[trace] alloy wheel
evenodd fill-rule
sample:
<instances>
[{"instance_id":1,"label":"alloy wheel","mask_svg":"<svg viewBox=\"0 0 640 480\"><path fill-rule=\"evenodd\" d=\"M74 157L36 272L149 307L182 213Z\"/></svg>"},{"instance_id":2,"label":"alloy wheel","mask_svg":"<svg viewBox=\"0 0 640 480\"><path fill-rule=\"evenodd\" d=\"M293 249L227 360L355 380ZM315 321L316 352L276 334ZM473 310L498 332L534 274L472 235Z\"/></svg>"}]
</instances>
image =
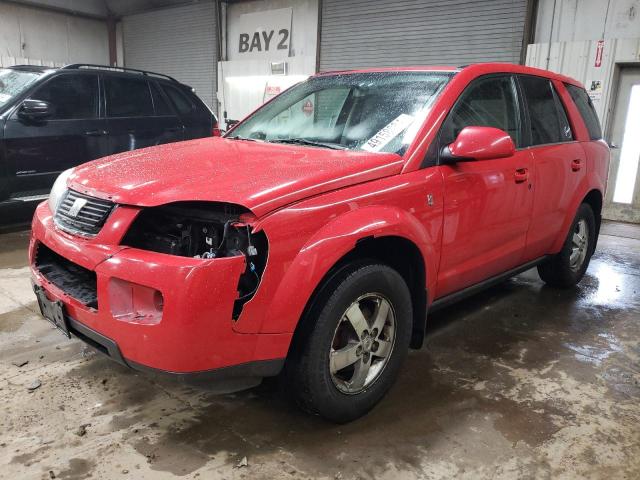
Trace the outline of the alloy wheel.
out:
<instances>
[{"instance_id":1,"label":"alloy wheel","mask_svg":"<svg viewBox=\"0 0 640 480\"><path fill-rule=\"evenodd\" d=\"M588 241L589 235L587 221L582 217L576 224L572 237L571 253L569 260L569 265L572 271L576 272L579 271L583 264L587 255L588 247Z\"/></svg>"},{"instance_id":2,"label":"alloy wheel","mask_svg":"<svg viewBox=\"0 0 640 480\"><path fill-rule=\"evenodd\" d=\"M372 385L380 376L389 361L394 346L396 329L395 315L391 304L383 295L376 293L369 293L361 296L348 307L342 316L334 334L329 356L329 367L332 380L340 392L347 394L357 394Z\"/></svg>"}]
</instances>

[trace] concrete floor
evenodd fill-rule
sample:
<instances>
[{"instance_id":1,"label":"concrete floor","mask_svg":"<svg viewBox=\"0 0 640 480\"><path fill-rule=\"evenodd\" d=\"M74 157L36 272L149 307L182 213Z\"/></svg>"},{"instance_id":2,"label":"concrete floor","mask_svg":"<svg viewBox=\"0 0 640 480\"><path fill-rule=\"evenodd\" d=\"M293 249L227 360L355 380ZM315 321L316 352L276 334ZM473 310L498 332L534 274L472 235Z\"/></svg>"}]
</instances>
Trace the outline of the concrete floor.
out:
<instances>
[{"instance_id":1,"label":"concrete floor","mask_svg":"<svg viewBox=\"0 0 640 480\"><path fill-rule=\"evenodd\" d=\"M84 348L78 340L68 341L39 317L29 284L25 253L28 233L0 235L0 478L176 478L250 479L271 478L470 478L640 478L640 227L607 225L585 279L576 290L558 291L545 287L533 270L431 317L427 348L411 353L399 381L383 402L365 418L344 426L329 425L290 408L269 385L234 395L219 396L135 374ZM32 393L27 388L36 379L42 385ZM248 466L237 466L245 456Z\"/></svg>"}]
</instances>

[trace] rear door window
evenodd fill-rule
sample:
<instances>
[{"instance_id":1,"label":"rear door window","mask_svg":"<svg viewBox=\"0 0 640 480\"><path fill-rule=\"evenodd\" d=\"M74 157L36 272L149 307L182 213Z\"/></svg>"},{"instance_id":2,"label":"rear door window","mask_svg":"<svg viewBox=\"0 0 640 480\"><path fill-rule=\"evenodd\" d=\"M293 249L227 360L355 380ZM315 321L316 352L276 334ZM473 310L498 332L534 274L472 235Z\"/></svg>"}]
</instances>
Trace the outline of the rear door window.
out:
<instances>
[{"instance_id":1,"label":"rear door window","mask_svg":"<svg viewBox=\"0 0 640 480\"><path fill-rule=\"evenodd\" d=\"M153 116L154 112L151 94L148 83L145 79L108 76L104 80L106 94L107 114L110 117L132 117Z\"/></svg>"},{"instance_id":2,"label":"rear door window","mask_svg":"<svg viewBox=\"0 0 640 480\"><path fill-rule=\"evenodd\" d=\"M32 99L49 102L52 107L52 115L47 118L51 120L74 119L89 119L98 117L98 76L89 74L74 75L70 74L62 74L51 79L31 95Z\"/></svg>"},{"instance_id":3,"label":"rear door window","mask_svg":"<svg viewBox=\"0 0 640 480\"><path fill-rule=\"evenodd\" d=\"M546 78L522 75L519 79L528 108L531 132L531 145L538 145L564 142L573 140L573 134L564 108L550 80Z\"/></svg>"},{"instance_id":4,"label":"rear door window","mask_svg":"<svg viewBox=\"0 0 640 480\"><path fill-rule=\"evenodd\" d=\"M602 133L600 123L591 99L585 89L569 84L565 84L566 87L576 106L588 130L591 140L597 140L602 138Z\"/></svg>"},{"instance_id":5,"label":"rear door window","mask_svg":"<svg viewBox=\"0 0 640 480\"><path fill-rule=\"evenodd\" d=\"M516 89L512 77L508 75L483 77L473 82L462 94L450 112L441 131L440 141L441 145L448 145L454 141L462 129L468 126L482 126L498 128L508 133L513 140L516 146L521 146L522 141L521 136L520 117Z\"/></svg>"}]
</instances>

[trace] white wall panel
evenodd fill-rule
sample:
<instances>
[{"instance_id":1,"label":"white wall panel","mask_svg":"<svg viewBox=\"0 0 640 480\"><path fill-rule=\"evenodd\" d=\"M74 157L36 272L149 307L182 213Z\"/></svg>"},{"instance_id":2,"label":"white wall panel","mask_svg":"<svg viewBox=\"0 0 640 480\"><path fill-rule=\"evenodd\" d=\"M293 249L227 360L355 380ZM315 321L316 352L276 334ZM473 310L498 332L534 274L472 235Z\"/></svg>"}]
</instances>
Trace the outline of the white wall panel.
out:
<instances>
[{"instance_id":1,"label":"white wall panel","mask_svg":"<svg viewBox=\"0 0 640 480\"><path fill-rule=\"evenodd\" d=\"M9 58L19 59L15 63L32 63L43 62L47 64L90 63L109 64L107 25L103 21L88 19L66 14L8 3L0 3L0 56L6 58L2 62L9 62Z\"/></svg>"},{"instance_id":2,"label":"white wall panel","mask_svg":"<svg viewBox=\"0 0 640 480\"><path fill-rule=\"evenodd\" d=\"M539 0L535 36L535 43L549 42L591 40L597 40L603 38L636 38L640 36L640 0Z\"/></svg>"}]
</instances>

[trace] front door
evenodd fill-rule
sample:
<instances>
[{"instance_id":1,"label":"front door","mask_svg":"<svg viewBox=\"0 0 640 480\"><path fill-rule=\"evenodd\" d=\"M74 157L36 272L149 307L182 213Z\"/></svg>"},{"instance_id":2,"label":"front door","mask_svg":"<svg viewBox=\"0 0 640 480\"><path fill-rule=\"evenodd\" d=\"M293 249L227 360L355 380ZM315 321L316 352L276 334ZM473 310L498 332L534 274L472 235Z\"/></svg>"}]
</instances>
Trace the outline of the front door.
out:
<instances>
[{"instance_id":1,"label":"front door","mask_svg":"<svg viewBox=\"0 0 640 480\"><path fill-rule=\"evenodd\" d=\"M441 261L439 270L436 297L440 297L457 291L520 265L522 261L533 202L532 179L532 157L529 150L518 148L514 156L507 158L461 162L451 165L439 165L444 181L444 216ZM510 134L517 147L523 146L522 118L515 81L511 75L492 75L475 80L464 92L446 119L440 134L440 146L451 144L459 132L466 126L488 126L502 129Z\"/></svg>"},{"instance_id":2,"label":"front door","mask_svg":"<svg viewBox=\"0 0 640 480\"><path fill-rule=\"evenodd\" d=\"M603 214L604 218L635 223L640 223L640 171L638 167L640 160L640 67L627 67L621 68L611 127L608 140L612 146L608 185Z\"/></svg>"},{"instance_id":3,"label":"front door","mask_svg":"<svg viewBox=\"0 0 640 480\"><path fill-rule=\"evenodd\" d=\"M19 117L19 107L11 115L6 124L4 135L9 175L13 180L11 188L14 197L44 191L50 188L56 176L62 171L106 154L105 120L99 117L98 84L98 77L96 73L75 72L56 75L34 91L29 98L49 102L52 114L45 119L34 121Z\"/></svg>"}]
</instances>

